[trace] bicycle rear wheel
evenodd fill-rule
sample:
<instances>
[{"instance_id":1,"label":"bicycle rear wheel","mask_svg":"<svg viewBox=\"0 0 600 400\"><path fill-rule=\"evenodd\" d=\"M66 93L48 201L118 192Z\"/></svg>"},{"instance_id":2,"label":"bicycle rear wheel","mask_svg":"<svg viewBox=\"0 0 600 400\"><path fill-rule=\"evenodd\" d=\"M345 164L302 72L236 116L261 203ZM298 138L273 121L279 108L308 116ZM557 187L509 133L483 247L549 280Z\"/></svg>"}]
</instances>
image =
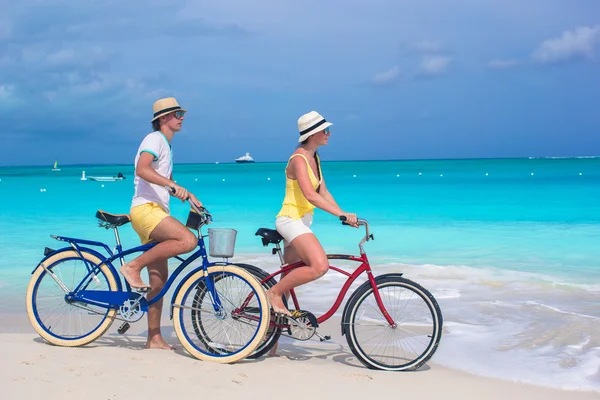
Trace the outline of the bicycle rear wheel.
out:
<instances>
[{"instance_id":1,"label":"bicycle rear wheel","mask_svg":"<svg viewBox=\"0 0 600 400\"><path fill-rule=\"evenodd\" d=\"M173 306L173 319L175 331L184 348L193 356L199 359L223 363L232 363L242 360L252 353L263 340L270 323L270 306L263 288L252 275L238 267L228 265L209 267L207 277L203 271L198 271L185 280L176 294ZM213 299L211 292L207 289L210 285L214 286L217 299Z\"/></svg>"},{"instance_id":2,"label":"bicycle rear wheel","mask_svg":"<svg viewBox=\"0 0 600 400\"><path fill-rule=\"evenodd\" d=\"M93 290L114 291L118 290L117 282L109 267L104 264L98 267L102 262L98 257L85 251L81 253L85 261L74 251L64 251L51 256L43 262L48 271L40 264L34 272L29 283L26 296L26 307L29 319L36 332L43 338L54 345L69 347L83 346L90 343L98 338L108 330L114 320L117 310L96 306L81 302L67 300L66 295L72 291L82 282L80 290Z\"/></svg>"},{"instance_id":3,"label":"bicycle rear wheel","mask_svg":"<svg viewBox=\"0 0 600 400\"><path fill-rule=\"evenodd\" d=\"M344 320L342 322L348 343L355 356L368 368L394 371L415 370L419 368L432 357L441 339L443 320L439 306L433 296L425 289L412 281L396 276L384 276L375 278L380 297L388 313L397 326L393 328L387 321L378 307L372 285L365 285L356 290L348 302Z\"/></svg>"}]
</instances>

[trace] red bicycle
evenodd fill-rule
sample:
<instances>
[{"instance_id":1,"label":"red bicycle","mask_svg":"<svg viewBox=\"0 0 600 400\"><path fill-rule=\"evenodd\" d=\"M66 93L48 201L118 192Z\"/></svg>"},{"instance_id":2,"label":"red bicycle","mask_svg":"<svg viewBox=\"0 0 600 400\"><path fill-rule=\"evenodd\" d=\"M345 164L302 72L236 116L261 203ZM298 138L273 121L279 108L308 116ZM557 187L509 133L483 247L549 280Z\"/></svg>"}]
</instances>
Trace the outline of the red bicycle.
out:
<instances>
[{"instance_id":1,"label":"red bicycle","mask_svg":"<svg viewBox=\"0 0 600 400\"><path fill-rule=\"evenodd\" d=\"M327 256L329 260L341 260L361 263L352 274L331 264L329 269L347 277L334 303L326 313L318 317L307 311L298 313L302 317L293 319L284 317L272 318L270 328L263 342L249 358L258 358L270 350L282 335L299 340L307 340L316 335L322 341L331 337L320 335L316 330L320 324L328 320L337 311L352 283L366 271L368 279L352 293L343 310L341 321L341 329L353 354L368 368L394 371L415 370L419 368L433 356L441 339L443 320L441 311L437 302L430 292L416 283L402 277L403 273L392 273L374 276L363 245L374 238L370 232L368 222L359 218L358 224L365 227L365 235L359 243L360 256L333 254ZM252 265L244 264L236 264L256 276L263 286L267 289L276 284L274 277L305 265L301 262L288 265L284 263L280 243L283 239L275 229L260 228L255 234L261 237L263 246L273 245L272 254L277 254L281 262L281 268L272 274ZM289 293L296 311L301 309L296 293L293 289ZM287 299L283 298L284 302L287 307Z\"/></svg>"}]
</instances>

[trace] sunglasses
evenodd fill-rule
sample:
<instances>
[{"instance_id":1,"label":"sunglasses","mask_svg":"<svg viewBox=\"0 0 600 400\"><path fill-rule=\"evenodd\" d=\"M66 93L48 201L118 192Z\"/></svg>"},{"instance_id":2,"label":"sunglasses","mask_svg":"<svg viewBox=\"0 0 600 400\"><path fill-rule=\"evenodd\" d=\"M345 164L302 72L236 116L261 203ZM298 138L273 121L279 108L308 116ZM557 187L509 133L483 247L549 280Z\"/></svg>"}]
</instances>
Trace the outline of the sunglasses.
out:
<instances>
[{"instance_id":1,"label":"sunglasses","mask_svg":"<svg viewBox=\"0 0 600 400\"><path fill-rule=\"evenodd\" d=\"M176 111L174 114L175 118L178 119L182 119L184 116L185 112L183 111Z\"/></svg>"},{"instance_id":2,"label":"sunglasses","mask_svg":"<svg viewBox=\"0 0 600 400\"><path fill-rule=\"evenodd\" d=\"M329 127L328 127L323 131L324 135L329 136L331 133Z\"/></svg>"}]
</instances>

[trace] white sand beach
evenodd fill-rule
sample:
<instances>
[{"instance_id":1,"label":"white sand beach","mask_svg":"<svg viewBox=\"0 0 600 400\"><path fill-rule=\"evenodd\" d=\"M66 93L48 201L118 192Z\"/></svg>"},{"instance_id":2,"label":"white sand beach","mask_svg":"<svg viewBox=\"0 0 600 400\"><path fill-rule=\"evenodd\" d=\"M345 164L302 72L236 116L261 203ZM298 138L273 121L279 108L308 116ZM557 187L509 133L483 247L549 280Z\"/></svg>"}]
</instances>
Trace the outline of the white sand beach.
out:
<instances>
[{"instance_id":1,"label":"white sand beach","mask_svg":"<svg viewBox=\"0 0 600 400\"><path fill-rule=\"evenodd\" d=\"M48 345L28 326L25 315L3 315L0 342L1 365L0 384L4 389L2 398L10 400L27 398L64 399L175 398L218 396L222 399L246 398L329 399L336 396L352 399L380 396L456 399L506 399L583 400L600 398L599 392L569 391L477 376L439 366L434 360L415 372L386 372L366 369L354 358L343 338L337 334L333 323L325 332L333 335L331 342L320 343L316 340L302 342L285 339L281 343L278 357L268 357L227 365L200 361L191 357L181 349L167 320L163 321L164 333L170 343L179 347L177 351L145 350L145 320L135 323L125 337L116 333L117 323L102 337L84 348L64 348Z\"/></svg>"}]
</instances>

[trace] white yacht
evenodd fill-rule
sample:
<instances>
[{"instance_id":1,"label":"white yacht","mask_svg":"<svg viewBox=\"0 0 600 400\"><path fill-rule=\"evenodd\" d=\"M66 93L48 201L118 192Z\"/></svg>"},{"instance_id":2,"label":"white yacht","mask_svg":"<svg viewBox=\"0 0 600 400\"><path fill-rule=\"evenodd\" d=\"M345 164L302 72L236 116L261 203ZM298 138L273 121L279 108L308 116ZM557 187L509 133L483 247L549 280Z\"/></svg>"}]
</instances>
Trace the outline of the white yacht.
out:
<instances>
[{"instance_id":1,"label":"white yacht","mask_svg":"<svg viewBox=\"0 0 600 400\"><path fill-rule=\"evenodd\" d=\"M236 163L253 163L255 162L253 158L251 157L249 153L246 153L245 156L240 157L236 159L235 160Z\"/></svg>"}]
</instances>

